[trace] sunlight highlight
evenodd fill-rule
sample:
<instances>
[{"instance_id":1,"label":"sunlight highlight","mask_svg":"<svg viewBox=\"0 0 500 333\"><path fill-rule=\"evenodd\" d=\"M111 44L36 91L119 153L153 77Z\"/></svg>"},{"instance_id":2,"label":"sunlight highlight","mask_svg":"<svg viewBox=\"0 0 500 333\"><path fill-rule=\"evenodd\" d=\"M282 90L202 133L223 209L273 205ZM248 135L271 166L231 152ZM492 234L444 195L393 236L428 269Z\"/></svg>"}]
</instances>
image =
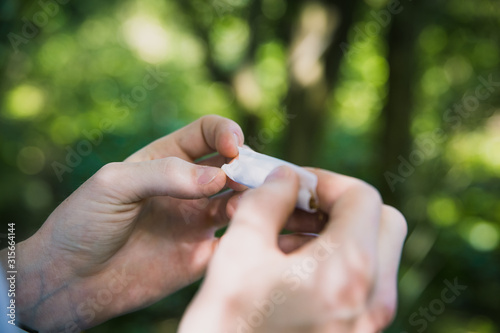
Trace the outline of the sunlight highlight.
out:
<instances>
[{"instance_id":1,"label":"sunlight highlight","mask_svg":"<svg viewBox=\"0 0 500 333\"><path fill-rule=\"evenodd\" d=\"M485 221L481 221L474 224L470 231L469 236L469 242L476 250L481 251L490 251L496 248L499 241L499 237L497 228L492 224Z\"/></svg>"},{"instance_id":2,"label":"sunlight highlight","mask_svg":"<svg viewBox=\"0 0 500 333\"><path fill-rule=\"evenodd\" d=\"M41 111L44 105L45 101L44 95L40 89L32 85L25 84L17 87L7 95L7 115L16 119L28 119L37 116Z\"/></svg>"},{"instance_id":3,"label":"sunlight highlight","mask_svg":"<svg viewBox=\"0 0 500 333\"><path fill-rule=\"evenodd\" d=\"M160 63L167 60L170 55L169 49L170 43L169 36L167 32L155 18L147 16L139 15L127 20L123 26L123 32L125 39L128 44L138 55L142 59L151 63Z\"/></svg>"}]
</instances>

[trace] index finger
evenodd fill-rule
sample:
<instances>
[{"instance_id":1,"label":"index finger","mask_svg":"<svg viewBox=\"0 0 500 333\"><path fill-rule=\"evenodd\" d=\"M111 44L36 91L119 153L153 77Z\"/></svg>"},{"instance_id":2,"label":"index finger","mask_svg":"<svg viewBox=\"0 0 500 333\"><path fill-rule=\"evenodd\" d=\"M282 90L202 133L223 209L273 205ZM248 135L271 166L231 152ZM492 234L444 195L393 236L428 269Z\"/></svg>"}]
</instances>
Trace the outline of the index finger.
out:
<instances>
[{"instance_id":1,"label":"index finger","mask_svg":"<svg viewBox=\"0 0 500 333\"><path fill-rule=\"evenodd\" d=\"M199 158L216 151L224 157L232 158L238 155L238 146L243 144L244 140L244 135L239 125L235 122L229 119L215 115L205 116L186 126L176 131L153 142L135 153L125 160L128 162L132 162L159 159L171 156L175 156L183 159L192 162Z\"/></svg>"}]
</instances>

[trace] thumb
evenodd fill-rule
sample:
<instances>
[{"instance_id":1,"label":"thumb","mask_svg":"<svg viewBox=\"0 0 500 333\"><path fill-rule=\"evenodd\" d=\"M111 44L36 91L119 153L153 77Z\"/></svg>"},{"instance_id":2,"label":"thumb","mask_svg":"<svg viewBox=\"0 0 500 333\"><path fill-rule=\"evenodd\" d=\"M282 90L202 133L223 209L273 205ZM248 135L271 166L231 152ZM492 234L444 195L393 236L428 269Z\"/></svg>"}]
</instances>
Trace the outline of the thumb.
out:
<instances>
[{"instance_id":1,"label":"thumb","mask_svg":"<svg viewBox=\"0 0 500 333\"><path fill-rule=\"evenodd\" d=\"M182 199L194 199L211 196L217 193L225 186L226 178L225 173L219 168L193 164L176 157L170 157L161 159L132 163L127 162L111 163L104 166L91 178L92 184L109 192L111 198L119 199L120 203L130 203L154 196L169 196Z\"/></svg>"},{"instance_id":2,"label":"thumb","mask_svg":"<svg viewBox=\"0 0 500 333\"><path fill-rule=\"evenodd\" d=\"M227 233L227 237L233 237L240 240L240 244L245 243L243 239L254 239L254 236L268 245L273 246L277 246L277 238L280 231L294 210L297 199L299 186L299 180L297 174L291 169L287 167L279 167L270 174L263 185L256 189L247 191L242 197L234 215L231 224Z\"/></svg>"}]
</instances>

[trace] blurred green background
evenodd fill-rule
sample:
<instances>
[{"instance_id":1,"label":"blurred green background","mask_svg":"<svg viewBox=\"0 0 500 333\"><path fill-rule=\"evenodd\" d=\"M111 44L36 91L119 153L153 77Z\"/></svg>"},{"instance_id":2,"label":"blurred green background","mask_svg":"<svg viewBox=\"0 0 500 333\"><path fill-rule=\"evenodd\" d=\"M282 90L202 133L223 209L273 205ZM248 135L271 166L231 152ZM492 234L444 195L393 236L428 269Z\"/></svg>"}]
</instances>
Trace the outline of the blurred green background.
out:
<instances>
[{"instance_id":1,"label":"blurred green background","mask_svg":"<svg viewBox=\"0 0 500 333\"><path fill-rule=\"evenodd\" d=\"M400 299L398 315L388 332L500 332L500 80L500 4L497 0L307 1L262 0L155 0L34 2L2 0L0 4L0 160L0 208L2 223L16 222L19 240L30 236L60 202L105 163L121 160L149 142L191 122L205 114L217 114L234 119L243 127L249 145L256 150L304 165L312 165L361 178L378 187L386 202L398 207L408 219L409 231L399 275ZM110 321L88 332L175 332L177 323L197 286L191 286L146 309ZM468 286L452 302L444 303L441 294L446 287L445 280Z\"/></svg>"}]
</instances>

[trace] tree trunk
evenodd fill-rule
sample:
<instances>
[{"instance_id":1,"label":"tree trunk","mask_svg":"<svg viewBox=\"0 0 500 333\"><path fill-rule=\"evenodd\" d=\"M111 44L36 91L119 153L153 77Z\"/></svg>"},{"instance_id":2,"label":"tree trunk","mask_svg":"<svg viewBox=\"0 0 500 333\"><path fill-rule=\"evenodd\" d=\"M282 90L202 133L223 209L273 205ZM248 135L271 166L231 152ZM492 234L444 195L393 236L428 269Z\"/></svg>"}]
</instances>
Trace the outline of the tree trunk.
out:
<instances>
[{"instance_id":1,"label":"tree trunk","mask_svg":"<svg viewBox=\"0 0 500 333\"><path fill-rule=\"evenodd\" d=\"M412 82L413 70L415 66L413 57L415 36L413 29L412 15L415 11L410 4L402 12L393 16L392 24L389 31L388 39L389 91L386 104L382 113L383 123L381 137L381 160L379 164L381 168L379 173L382 177L379 188L386 203L397 206L401 203L401 196L399 191L401 183L397 183L392 189L386 178L387 172L396 174L400 163L399 156L408 157L411 143L410 124L413 103Z\"/></svg>"},{"instance_id":2,"label":"tree trunk","mask_svg":"<svg viewBox=\"0 0 500 333\"><path fill-rule=\"evenodd\" d=\"M322 78L309 85L300 85L292 80L286 101L287 111L292 118L284 137L285 143L285 158L300 165L316 164L319 154L320 144L323 140L323 135L329 129L325 126L328 122L327 100L338 78L338 72L343 53L340 47L341 43L346 42L349 29L353 22L354 11L359 1L337 1L323 1L323 5L329 13L330 20L335 21L331 38L320 59L323 63L324 69Z\"/></svg>"}]
</instances>

